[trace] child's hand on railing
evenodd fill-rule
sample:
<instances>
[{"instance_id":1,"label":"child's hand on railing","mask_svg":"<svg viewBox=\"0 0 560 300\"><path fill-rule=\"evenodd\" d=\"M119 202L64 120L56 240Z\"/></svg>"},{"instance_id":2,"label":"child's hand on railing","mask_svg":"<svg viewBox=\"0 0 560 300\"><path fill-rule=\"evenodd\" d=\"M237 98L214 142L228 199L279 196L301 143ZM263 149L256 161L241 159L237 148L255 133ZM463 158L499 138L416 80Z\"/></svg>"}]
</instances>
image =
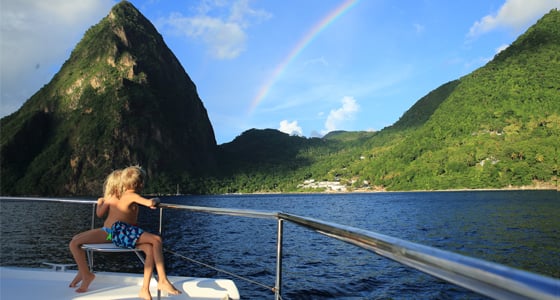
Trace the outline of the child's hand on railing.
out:
<instances>
[{"instance_id":1,"label":"child's hand on railing","mask_svg":"<svg viewBox=\"0 0 560 300\"><path fill-rule=\"evenodd\" d=\"M159 204L161 203L160 199L156 197L157 198L153 198L151 199L152 201L152 205L149 207L152 209L156 209Z\"/></svg>"}]
</instances>

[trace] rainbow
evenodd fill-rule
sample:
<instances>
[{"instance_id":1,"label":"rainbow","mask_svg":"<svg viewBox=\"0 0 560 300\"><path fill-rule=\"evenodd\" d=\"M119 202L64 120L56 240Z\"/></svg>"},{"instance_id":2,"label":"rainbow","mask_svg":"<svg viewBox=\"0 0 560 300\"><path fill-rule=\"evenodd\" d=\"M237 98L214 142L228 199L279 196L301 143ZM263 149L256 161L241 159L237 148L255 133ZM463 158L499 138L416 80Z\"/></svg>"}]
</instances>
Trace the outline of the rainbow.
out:
<instances>
[{"instance_id":1,"label":"rainbow","mask_svg":"<svg viewBox=\"0 0 560 300\"><path fill-rule=\"evenodd\" d=\"M259 104L266 96L274 84L292 60L293 60L304 50L306 46L310 44L314 38L340 16L343 14L356 4L360 0L345 0L340 5L330 12L322 19L317 23L297 42L295 46L283 60L279 63L265 82L258 91L257 95L251 102L248 113L251 114Z\"/></svg>"}]
</instances>

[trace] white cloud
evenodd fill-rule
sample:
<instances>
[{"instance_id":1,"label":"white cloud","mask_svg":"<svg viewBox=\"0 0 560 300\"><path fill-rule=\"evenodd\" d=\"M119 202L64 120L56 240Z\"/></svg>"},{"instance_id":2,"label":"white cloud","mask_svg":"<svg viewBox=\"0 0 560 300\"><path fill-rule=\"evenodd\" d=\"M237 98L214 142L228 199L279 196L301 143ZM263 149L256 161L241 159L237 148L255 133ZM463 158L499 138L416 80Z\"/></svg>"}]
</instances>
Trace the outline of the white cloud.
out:
<instances>
[{"instance_id":1,"label":"white cloud","mask_svg":"<svg viewBox=\"0 0 560 300\"><path fill-rule=\"evenodd\" d=\"M83 35L86 30L108 14L109 10L114 4L113 0L82 0L78 1L56 0L45 1L40 0L32 1L2 1L2 8L0 14L1 37L0 42L0 91L0 116L4 116L15 111L26 100L42 86L50 80L59 67L68 57L70 52Z\"/></svg>"},{"instance_id":2,"label":"white cloud","mask_svg":"<svg viewBox=\"0 0 560 300\"><path fill-rule=\"evenodd\" d=\"M220 19L206 16L201 16L192 18L183 16L175 12L167 19L166 24L174 28L175 32L192 38L201 39L209 49L211 56L220 59L231 59L237 57L245 48L245 42L247 38L246 34L240 24L232 22L228 22Z\"/></svg>"},{"instance_id":3,"label":"white cloud","mask_svg":"<svg viewBox=\"0 0 560 300\"><path fill-rule=\"evenodd\" d=\"M323 130L323 134L327 134L329 132L340 129L344 122L353 119L355 115L359 111L359 106L354 98L349 96L345 96L342 100L342 107L335 110L331 110L329 114L325 123L325 129Z\"/></svg>"},{"instance_id":4,"label":"white cloud","mask_svg":"<svg viewBox=\"0 0 560 300\"><path fill-rule=\"evenodd\" d=\"M509 28L518 31L530 24L553 8L560 8L560 0L533 0L529 1L525 0L506 0L506 1L496 14L484 16L481 20L475 22L469 31L468 36L473 38L498 28Z\"/></svg>"},{"instance_id":5,"label":"white cloud","mask_svg":"<svg viewBox=\"0 0 560 300\"><path fill-rule=\"evenodd\" d=\"M286 120L282 120L280 123L279 131L292 135L302 136L303 134L302 128L299 126L297 121L290 122Z\"/></svg>"},{"instance_id":6,"label":"white cloud","mask_svg":"<svg viewBox=\"0 0 560 300\"><path fill-rule=\"evenodd\" d=\"M261 10L255 10L250 7L248 0L239 0L232 3L225 1L205 1L198 8L198 15L194 16L185 16L180 13L173 13L165 20L163 20L163 24L169 27L168 30L176 34L200 40L208 47L211 56L218 59L232 59L240 55L245 49L247 37L246 31L252 22L256 22L270 17L270 14Z\"/></svg>"},{"instance_id":7,"label":"white cloud","mask_svg":"<svg viewBox=\"0 0 560 300\"><path fill-rule=\"evenodd\" d=\"M249 0L241 0L233 2L231 12L232 12L229 18L232 22L237 22L244 25L244 28L250 24L249 19L254 19L258 21L264 20L270 18L271 14L263 10L256 10L252 9L249 5Z\"/></svg>"},{"instance_id":8,"label":"white cloud","mask_svg":"<svg viewBox=\"0 0 560 300\"><path fill-rule=\"evenodd\" d=\"M496 49L496 54L498 54L509 47L509 44L504 44L500 46Z\"/></svg>"}]
</instances>

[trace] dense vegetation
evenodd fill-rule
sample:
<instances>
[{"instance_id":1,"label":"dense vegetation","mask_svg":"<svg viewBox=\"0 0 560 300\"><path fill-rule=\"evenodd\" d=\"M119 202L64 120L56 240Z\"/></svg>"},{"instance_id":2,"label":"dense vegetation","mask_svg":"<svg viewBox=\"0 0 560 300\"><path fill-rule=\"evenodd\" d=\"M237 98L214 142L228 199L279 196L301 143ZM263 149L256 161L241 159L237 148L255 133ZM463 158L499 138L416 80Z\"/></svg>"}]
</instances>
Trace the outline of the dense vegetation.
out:
<instances>
[{"instance_id":1,"label":"dense vegetation","mask_svg":"<svg viewBox=\"0 0 560 300\"><path fill-rule=\"evenodd\" d=\"M322 191L301 185L307 180L335 182L349 190L420 190L500 188L543 185L557 188L560 152L560 13L554 9L485 66L463 77L444 84L415 103L395 124L378 132L332 132L322 138L307 138L292 136L270 129L246 131L231 142L217 146L206 112L191 80L150 23L129 2L121 1L100 23L89 30L52 81L35 94L18 112L1 119L0 194L67 195L99 194L105 176L112 169L139 162L149 173L146 193L175 193L178 186L181 194Z\"/></svg>"},{"instance_id":2,"label":"dense vegetation","mask_svg":"<svg viewBox=\"0 0 560 300\"><path fill-rule=\"evenodd\" d=\"M229 162L227 173L210 185L212 192L294 191L304 180L337 181L354 189L419 190L497 188L544 185L557 186L560 150L560 12L553 10L532 27L508 48L500 53L487 65L460 79L444 84L421 99L392 126L376 133L339 132L319 139L283 136L279 133L248 131L229 144L221 145L224 159Z\"/></svg>"}]
</instances>

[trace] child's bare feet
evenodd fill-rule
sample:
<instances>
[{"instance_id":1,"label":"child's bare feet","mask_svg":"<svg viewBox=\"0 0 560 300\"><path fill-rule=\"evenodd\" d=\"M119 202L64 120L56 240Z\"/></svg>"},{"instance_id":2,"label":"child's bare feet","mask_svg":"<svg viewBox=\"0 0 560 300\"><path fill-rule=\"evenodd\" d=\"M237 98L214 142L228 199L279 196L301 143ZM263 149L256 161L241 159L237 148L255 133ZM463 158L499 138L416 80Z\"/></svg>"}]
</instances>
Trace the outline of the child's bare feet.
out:
<instances>
[{"instance_id":1,"label":"child's bare feet","mask_svg":"<svg viewBox=\"0 0 560 300\"><path fill-rule=\"evenodd\" d=\"M164 282L159 282L157 288L158 290L162 290L166 291L170 294L173 295L177 295L181 294L181 291L177 290L169 281L162 281Z\"/></svg>"},{"instance_id":2,"label":"child's bare feet","mask_svg":"<svg viewBox=\"0 0 560 300\"><path fill-rule=\"evenodd\" d=\"M139 296L141 299L148 300L152 300L151 294L149 290L150 289L141 289L140 294L139 292Z\"/></svg>"},{"instance_id":3,"label":"child's bare feet","mask_svg":"<svg viewBox=\"0 0 560 300\"><path fill-rule=\"evenodd\" d=\"M77 291L75 292L82 293L83 293L87 291L91 283L95 278L95 274L91 273L89 274L82 275L82 282L79 288L75 290Z\"/></svg>"},{"instance_id":4,"label":"child's bare feet","mask_svg":"<svg viewBox=\"0 0 560 300\"><path fill-rule=\"evenodd\" d=\"M75 277L71 282L69 285L69 287L73 288L77 286L80 281L82 281L82 277L80 272L78 272Z\"/></svg>"}]
</instances>

